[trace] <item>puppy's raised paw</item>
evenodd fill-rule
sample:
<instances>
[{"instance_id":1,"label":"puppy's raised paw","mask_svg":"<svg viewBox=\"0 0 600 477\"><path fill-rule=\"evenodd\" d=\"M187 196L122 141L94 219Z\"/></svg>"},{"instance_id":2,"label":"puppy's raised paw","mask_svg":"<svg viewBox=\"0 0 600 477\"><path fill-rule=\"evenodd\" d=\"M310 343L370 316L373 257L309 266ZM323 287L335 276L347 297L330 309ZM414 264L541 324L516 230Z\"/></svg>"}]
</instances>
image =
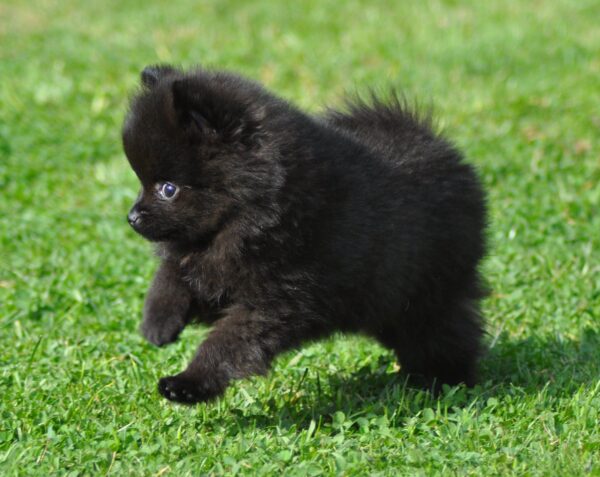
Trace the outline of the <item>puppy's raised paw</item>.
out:
<instances>
[{"instance_id":1,"label":"puppy's raised paw","mask_svg":"<svg viewBox=\"0 0 600 477\"><path fill-rule=\"evenodd\" d=\"M193 404L211 400L222 394L224 387L222 386L212 385L208 382L186 376L178 375L161 378L158 384L158 389L161 395L171 401L187 404Z\"/></svg>"}]
</instances>

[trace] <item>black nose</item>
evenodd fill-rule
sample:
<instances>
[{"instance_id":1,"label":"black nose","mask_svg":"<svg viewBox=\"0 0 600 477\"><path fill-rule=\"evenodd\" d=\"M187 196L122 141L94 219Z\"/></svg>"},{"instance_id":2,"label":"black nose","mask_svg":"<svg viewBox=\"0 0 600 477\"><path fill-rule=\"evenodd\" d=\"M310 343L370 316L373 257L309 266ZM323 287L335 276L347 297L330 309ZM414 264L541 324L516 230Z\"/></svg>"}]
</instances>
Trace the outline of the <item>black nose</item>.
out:
<instances>
[{"instance_id":1,"label":"black nose","mask_svg":"<svg viewBox=\"0 0 600 477\"><path fill-rule=\"evenodd\" d=\"M135 208L132 208L127 217L128 221L131 226L135 226L140 224L143 213L140 210L134 207Z\"/></svg>"}]
</instances>

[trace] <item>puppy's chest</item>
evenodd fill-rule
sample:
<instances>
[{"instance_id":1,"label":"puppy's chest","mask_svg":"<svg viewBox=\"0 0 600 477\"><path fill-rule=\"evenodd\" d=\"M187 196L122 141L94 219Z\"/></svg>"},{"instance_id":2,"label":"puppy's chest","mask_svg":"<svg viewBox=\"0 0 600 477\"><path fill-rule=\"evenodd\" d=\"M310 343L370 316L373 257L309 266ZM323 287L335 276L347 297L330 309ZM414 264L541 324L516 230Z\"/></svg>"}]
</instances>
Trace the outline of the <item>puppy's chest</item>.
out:
<instances>
[{"instance_id":1,"label":"puppy's chest","mask_svg":"<svg viewBox=\"0 0 600 477\"><path fill-rule=\"evenodd\" d=\"M241 265L238 261L230 258L216 257L207 253L191 253L182 257L179 261L183 279L191 287L193 294L202 300L221 302L226 296L230 296L238 289L243 288L248 279L248 273Z\"/></svg>"}]
</instances>

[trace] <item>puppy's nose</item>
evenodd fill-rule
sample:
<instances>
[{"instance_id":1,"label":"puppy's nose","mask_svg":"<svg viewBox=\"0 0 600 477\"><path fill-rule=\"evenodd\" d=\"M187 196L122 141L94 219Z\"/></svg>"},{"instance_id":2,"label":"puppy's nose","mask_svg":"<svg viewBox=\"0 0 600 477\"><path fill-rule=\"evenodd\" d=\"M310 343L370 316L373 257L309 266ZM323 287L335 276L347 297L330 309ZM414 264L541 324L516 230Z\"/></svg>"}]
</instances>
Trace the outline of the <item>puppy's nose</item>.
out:
<instances>
[{"instance_id":1,"label":"puppy's nose","mask_svg":"<svg viewBox=\"0 0 600 477\"><path fill-rule=\"evenodd\" d=\"M138 225L140 222L143 214L136 208L132 208L129 213L127 217L129 224L132 226Z\"/></svg>"}]
</instances>

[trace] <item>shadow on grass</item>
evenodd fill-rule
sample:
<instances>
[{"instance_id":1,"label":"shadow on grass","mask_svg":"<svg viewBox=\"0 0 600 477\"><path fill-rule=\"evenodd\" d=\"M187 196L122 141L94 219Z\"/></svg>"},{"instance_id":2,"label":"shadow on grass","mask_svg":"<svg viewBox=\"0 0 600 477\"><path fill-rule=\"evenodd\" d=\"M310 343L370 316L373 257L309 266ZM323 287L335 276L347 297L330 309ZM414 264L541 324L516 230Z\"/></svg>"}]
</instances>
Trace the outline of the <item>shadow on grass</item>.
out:
<instances>
[{"instance_id":1,"label":"shadow on grass","mask_svg":"<svg viewBox=\"0 0 600 477\"><path fill-rule=\"evenodd\" d=\"M295 387L269 399L264 405L264 413L248 415L240 410L233 410L241 427L278 427L302 429L308 428L312 422L327 426L341 413L347 418L356 419L360 417L373 418L385 416L390 426L402 426L405 418L413 416L428 407L448 409L450 413L454 407L462 408L479 401L483 407L489 397L494 396L498 398L507 393L537 394L543 390L546 398L568 396L582 386L593 385L600 379L600 333L587 328L578 339L567 339L545 335L529 337L521 340L512 340L506 335L500 337L481 363L480 384L471 390L462 386L446 387L439 396L408 386L406 377L399 373L390 373L388 355L381 356L377 362L347 374L329 375L307 369L302 380Z\"/></svg>"},{"instance_id":2,"label":"shadow on grass","mask_svg":"<svg viewBox=\"0 0 600 477\"><path fill-rule=\"evenodd\" d=\"M533 335L521 340L512 340L505 335L501 336L495 346L491 348L482 363L481 382L491 381L496 386L511 385L532 393L544 388L553 395L570 393L581 386L594 384L600 377L600 332L586 327L577 339L548 335Z\"/></svg>"}]
</instances>

